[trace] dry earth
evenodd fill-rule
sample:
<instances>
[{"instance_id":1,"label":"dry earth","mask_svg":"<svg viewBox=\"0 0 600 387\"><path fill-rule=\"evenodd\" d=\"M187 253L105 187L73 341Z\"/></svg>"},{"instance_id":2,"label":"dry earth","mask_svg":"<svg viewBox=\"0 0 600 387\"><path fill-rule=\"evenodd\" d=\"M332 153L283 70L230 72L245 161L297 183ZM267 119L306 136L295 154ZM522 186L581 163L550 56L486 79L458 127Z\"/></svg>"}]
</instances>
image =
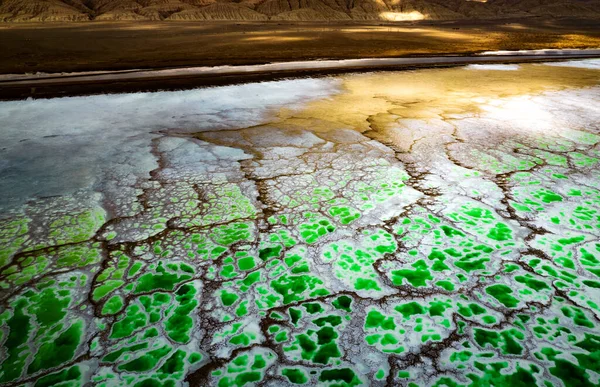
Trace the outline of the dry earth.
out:
<instances>
[{"instance_id":1,"label":"dry earth","mask_svg":"<svg viewBox=\"0 0 600 387\"><path fill-rule=\"evenodd\" d=\"M502 21L484 21L422 22L391 24L344 22L318 23L274 23L190 22L185 23L163 22L26 23L0 25L0 73L61 72L210 65L260 63L295 60L337 59L449 54L467 54L484 50L564 48L600 48L600 32L596 22L568 19L514 19Z\"/></svg>"}]
</instances>

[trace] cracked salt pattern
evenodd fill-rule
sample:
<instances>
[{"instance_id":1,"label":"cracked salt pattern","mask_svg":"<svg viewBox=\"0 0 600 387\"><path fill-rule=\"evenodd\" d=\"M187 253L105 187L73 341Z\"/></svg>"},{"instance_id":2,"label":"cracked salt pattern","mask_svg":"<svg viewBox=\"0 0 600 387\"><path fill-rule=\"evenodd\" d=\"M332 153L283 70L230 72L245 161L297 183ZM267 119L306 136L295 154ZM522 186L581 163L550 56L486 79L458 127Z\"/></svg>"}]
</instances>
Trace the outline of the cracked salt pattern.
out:
<instances>
[{"instance_id":1,"label":"cracked salt pattern","mask_svg":"<svg viewBox=\"0 0 600 387\"><path fill-rule=\"evenodd\" d=\"M108 96L0 103L4 148L0 184L5 195L0 223L1 351L0 382L5 386L96 386L391 385L455 386L518 385L592 386L599 384L600 328L600 79L597 69L522 65L512 71L465 71L461 68L352 75L180 92Z\"/></svg>"},{"instance_id":2,"label":"cracked salt pattern","mask_svg":"<svg viewBox=\"0 0 600 387\"><path fill-rule=\"evenodd\" d=\"M3 124L2 139L2 155L3 163L0 167L0 209L7 211L15 205L36 197L70 194L80 189L90 190L96 188L102 192L111 191L111 200L122 200L121 190L126 189L147 178L148 173L157 167L156 156L152 154L152 140L160 137L160 132L175 129L179 132L219 129L223 130L264 123L265 115L272 109L287 105L291 109L297 104L311 98L325 97L337 88L334 80L305 79L297 81L288 81L175 92L145 93L24 101L4 102L0 111L0 120ZM107 189L104 185L110 185L114 189Z\"/></svg>"}]
</instances>

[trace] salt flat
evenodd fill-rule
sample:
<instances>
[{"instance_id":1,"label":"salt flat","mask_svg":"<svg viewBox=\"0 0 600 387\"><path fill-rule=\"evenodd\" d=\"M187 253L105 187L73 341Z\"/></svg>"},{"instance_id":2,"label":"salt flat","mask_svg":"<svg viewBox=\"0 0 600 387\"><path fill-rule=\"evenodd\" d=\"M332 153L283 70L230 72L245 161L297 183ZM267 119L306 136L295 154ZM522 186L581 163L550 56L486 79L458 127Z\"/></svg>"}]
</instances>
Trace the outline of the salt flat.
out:
<instances>
[{"instance_id":1,"label":"salt flat","mask_svg":"<svg viewBox=\"0 0 600 387\"><path fill-rule=\"evenodd\" d=\"M209 385L421 385L596 385L600 374L597 358L600 348L600 80L599 59L551 64L485 65L397 72L375 72L194 90L0 102L0 190L0 293L3 349L0 382L11 385Z\"/></svg>"}]
</instances>

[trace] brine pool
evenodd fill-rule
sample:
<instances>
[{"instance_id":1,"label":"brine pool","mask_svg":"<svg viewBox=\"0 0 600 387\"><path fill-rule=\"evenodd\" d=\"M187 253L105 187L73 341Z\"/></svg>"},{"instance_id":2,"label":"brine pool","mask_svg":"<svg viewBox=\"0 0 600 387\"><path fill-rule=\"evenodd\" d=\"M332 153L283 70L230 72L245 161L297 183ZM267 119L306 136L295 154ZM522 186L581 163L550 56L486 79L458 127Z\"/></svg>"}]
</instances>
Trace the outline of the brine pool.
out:
<instances>
[{"instance_id":1,"label":"brine pool","mask_svg":"<svg viewBox=\"0 0 600 387\"><path fill-rule=\"evenodd\" d=\"M485 65L301 79L196 90L0 102L0 383L4 386L249 386L253 385L392 386L594 386L600 383L600 60L586 60L547 64Z\"/></svg>"}]
</instances>

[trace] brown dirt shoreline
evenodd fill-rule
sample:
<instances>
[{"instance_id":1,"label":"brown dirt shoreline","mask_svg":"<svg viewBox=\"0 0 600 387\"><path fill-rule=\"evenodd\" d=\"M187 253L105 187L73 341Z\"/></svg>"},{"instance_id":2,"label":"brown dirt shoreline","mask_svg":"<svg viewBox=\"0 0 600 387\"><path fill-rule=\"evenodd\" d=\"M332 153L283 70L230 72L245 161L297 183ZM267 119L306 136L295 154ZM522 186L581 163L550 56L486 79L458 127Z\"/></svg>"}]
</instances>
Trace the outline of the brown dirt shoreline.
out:
<instances>
[{"instance_id":1,"label":"brown dirt shoreline","mask_svg":"<svg viewBox=\"0 0 600 387\"><path fill-rule=\"evenodd\" d=\"M509 50L555 48L600 48L600 24L597 20L527 18L510 20L434 22L430 21L387 24L350 22L308 23L180 22L113 22L0 24L0 73L70 72L104 70L254 64L275 62L325 59L342 59L453 54L465 55L488 50Z\"/></svg>"},{"instance_id":2,"label":"brown dirt shoreline","mask_svg":"<svg viewBox=\"0 0 600 387\"><path fill-rule=\"evenodd\" d=\"M385 71L412 70L427 68L446 68L462 66L470 63L485 64L500 64L546 62L574 59L596 58L600 55L590 56L586 55L554 56L543 56L537 57L525 56L487 57L483 58L471 57L434 57L445 61L439 63L421 62L417 58L414 63L382 66L361 66L322 68L300 68L287 70L242 72L234 71L221 74L190 74L174 72L170 75L166 76L148 74L140 78L130 77L112 78L110 74L97 77L72 77L36 80L25 80L0 82L0 100L16 100L30 98L50 98L85 95L173 90L182 90L203 87L211 87L256 82L271 81L309 77L321 77L352 73Z\"/></svg>"}]
</instances>

